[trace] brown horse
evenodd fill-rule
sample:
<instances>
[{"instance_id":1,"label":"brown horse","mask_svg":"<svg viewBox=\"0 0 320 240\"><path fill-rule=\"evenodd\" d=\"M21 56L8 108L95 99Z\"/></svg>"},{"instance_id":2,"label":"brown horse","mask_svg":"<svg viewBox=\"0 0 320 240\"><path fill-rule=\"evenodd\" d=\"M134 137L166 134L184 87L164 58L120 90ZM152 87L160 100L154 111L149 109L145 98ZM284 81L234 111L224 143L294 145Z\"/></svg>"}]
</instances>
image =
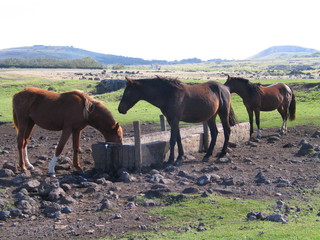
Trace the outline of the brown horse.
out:
<instances>
[{"instance_id":1,"label":"brown horse","mask_svg":"<svg viewBox=\"0 0 320 240\"><path fill-rule=\"evenodd\" d=\"M181 161L184 154L183 148L181 143L181 139L179 127L179 121L183 121L193 123L207 121L211 134L211 141L208 150L202 161L207 161L212 154L213 149L215 145L218 132L215 121L218 113L224 129L225 140L220 157L226 155L227 146L231 130L230 125L235 125L235 117L230 104L230 93L226 87L216 82L212 81L196 85L187 85L176 79L170 79L156 76L158 77L151 79L132 80L126 77L127 83L124 93L118 108L119 112L124 114L140 100L144 100L159 108L166 117L168 122L171 127L170 146L170 154L168 163L174 163L174 147L177 142L178 148L178 154L177 161Z\"/></svg>"},{"instance_id":2,"label":"brown horse","mask_svg":"<svg viewBox=\"0 0 320 240\"><path fill-rule=\"evenodd\" d=\"M280 135L286 134L287 130L287 119L291 120L295 119L296 104L295 99L295 95L290 87L283 83L279 83L273 84L269 86L263 86L260 84L252 83L248 80L243 78L231 77L229 75L225 85L229 87L231 93L235 92L241 97L246 108L249 116L250 126L250 137L253 133L253 112L255 113L257 128L258 126L258 133L257 138L261 138L260 119L260 111L271 111L277 109L281 116L283 120L282 126L280 130Z\"/></svg>"},{"instance_id":3,"label":"brown horse","mask_svg":"<svg viewBox=\"0 0 320 240\"><path fill-rule=\"evenodd\" d=\"M62 135L56 150L55 154L49 164L49 175L54 176L55 171L54 169L57 158L61 153L70 135L73 134L73 165L77 170L81 170L78 156L81 131L88 125L92 126L101 132L104 137L106 142L110 142L122 144L122 129L114 119L110 111L99 102L80 91L75 90L63 93L57 93L37 88L31 87L23 90L17 93L13 96L13 114L14 124L18 134L17 138L19 157L19 165L24 173L27 168L34 169L33 165L29 163L27 152L27 145L31 135L35 123L42 128L49 130L56 131L62 130Z\"/></svg>"}]
</instances>

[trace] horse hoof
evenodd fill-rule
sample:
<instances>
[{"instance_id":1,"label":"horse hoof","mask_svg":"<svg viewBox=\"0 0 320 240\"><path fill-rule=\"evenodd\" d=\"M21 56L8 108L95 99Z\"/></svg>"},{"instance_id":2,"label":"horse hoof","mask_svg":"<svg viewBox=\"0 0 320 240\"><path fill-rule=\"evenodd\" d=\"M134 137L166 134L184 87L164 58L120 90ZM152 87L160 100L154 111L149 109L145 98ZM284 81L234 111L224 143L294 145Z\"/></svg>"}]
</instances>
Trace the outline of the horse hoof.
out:
<instances>
[{"instance_id":1,"label":"horse hoof","mask_svg":"<svg viewBox=\"0 0 320 240\"><path fill-rule=\"evenodd\" d=\"M207 157L203 157L202 162L208 162L209 160L209 158Z\"/></svg>"},{"instance_id":2,"label":"horse hoof","mask_svg":"<svg viewBox=\"0 0 320 240\"><path fill-rule=\"evenodd\" d=\"M26 170L28 169L23 169L21 172L21 176L25 178L27 178L31 177L31 175L30 171Z\"/></svg>"},{"instance_id":3,"label":"horse hoof","mask_svg":"<svg viewBox=\"0 0 320 240\"><path fill-rule=\"evenodd\" d=\"M177 159L176 162L173 163L174 166L178 166L182 165L183 161L182 159Z\"/></svg>"},{"instance_id":4,"label":"horse hoof","mask_svg":"<svg viewBox=\"0 0 320 240\"><path fill-rule=\"evenodd\" d=\"M50 173L49 171L48 176L51 178L56 178L56 177L55 173Z\"/></svg>"}]
</instances>

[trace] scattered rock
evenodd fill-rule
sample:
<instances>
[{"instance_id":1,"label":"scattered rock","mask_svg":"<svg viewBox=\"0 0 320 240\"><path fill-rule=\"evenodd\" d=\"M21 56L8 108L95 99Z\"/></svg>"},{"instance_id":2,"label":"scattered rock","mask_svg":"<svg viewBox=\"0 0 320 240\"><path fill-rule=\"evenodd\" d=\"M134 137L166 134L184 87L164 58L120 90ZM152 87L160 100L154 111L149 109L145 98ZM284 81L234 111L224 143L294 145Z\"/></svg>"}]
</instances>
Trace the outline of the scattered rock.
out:
<instances>
[{"instance_id":1,"label":"scattered rock","mask_svg":"<svg viewBox=\"0 0 320 240\"><path fill-rule=\"evenodd\" d=\"M8 220L6 219L10 218L10 211L0 211L0 220Z\"/></svg>"},{"instance_id":2,"label":"scattered rock","mask_svg":"<svg viewBox=\"0 0 320 240\"><path fill-rule=\"evenodd\" d=\"M275 222L279 222L286 223L288 222L287 216L280 214L278 214L274 213L276 214L272 214L267 217L267 220Z\"/></svg>"},{"instance_id":3,"label":"scattered rock","mask_svg":"<svg viewBox=\"0 0 320 240\"><path fill-rule=\"evenodd\" d=\"M15 176L15 173L10 169L0 169L0 178L13 177Z\"/></svg>"},{"instance_id":4,"label":"scattered rock","mask_svg":"<svg viewBox=\"0 0 320 240\"><path fill-rule=\"evenodd\" d=\"M104 209L110 210L114 209L116 206L116 204L108 199L103 199L101 202L100 212L101 211L106 210Z\"/></svg>"},{"instance_id":5,"label":"scattered rock","mask_svg":"<svg viewBox=\"0 0 320 240\"><path fill-rule=\"evenodd\" d=\"M188 187L190 188L185 188L182 192L182 193L189 194L195 194L199 193L199 189L194 187Z\"/></svg>"}]
</instances>

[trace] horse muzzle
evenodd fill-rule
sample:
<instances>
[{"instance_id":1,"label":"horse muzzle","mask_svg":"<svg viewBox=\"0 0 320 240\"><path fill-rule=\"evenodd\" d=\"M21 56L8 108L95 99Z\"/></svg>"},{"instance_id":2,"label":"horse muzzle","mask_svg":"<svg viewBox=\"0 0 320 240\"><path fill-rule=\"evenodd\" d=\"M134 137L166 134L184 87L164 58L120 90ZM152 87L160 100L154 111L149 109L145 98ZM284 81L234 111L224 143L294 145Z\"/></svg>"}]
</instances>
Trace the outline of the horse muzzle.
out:
<instances>
[{"instance_id":1,"label":"horse muzzle","mask_svg":"<svg viewBox=\"0 0 320 240\"><path fill-rule=\"evenodd\" d=\"M128 113L127 112L127 108L125 106L121 105L119 105L118 109L119 113L124 114Z\"/></svg>"}]
</instances>

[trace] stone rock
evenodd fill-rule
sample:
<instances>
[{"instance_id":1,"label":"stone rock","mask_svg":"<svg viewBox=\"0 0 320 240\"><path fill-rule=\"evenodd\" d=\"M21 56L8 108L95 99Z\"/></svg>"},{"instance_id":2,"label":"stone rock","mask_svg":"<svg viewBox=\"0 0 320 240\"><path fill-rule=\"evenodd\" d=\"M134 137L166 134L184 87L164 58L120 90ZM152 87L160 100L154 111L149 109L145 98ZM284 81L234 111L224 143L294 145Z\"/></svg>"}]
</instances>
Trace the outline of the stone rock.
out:
<instances>
[{"instance_id":1,"label":"stone rock","mask_svg":"<svg viewBox=\"0 0 320 240\"><path fill-rule=\"evenodd\" d=\"M109 210L111 210L115 208L116 204L108 199L103 199L101 202L100 212L101 211L102 211L106 209Z\"/></svg>"},{"instance_id":2,"label":"stone rock","mask_svg":"<svg viewBox=\"0 0 320 240\"><path fill-rule=\"evenodd\" d=\"M31 213L33 209L33 207L30 203L29 201L25 200L17 200L19 201L15 202L15 206L19 209L23 211L25 213Z\"/></svg>"},{"instance_id":3,"label":"stone rock","mask_svg":"<svg viewBox=\"0 0 320 240\"><path fill-rule=\"evenodd\" d=\"M274 143L281 140L278 136L272 136L268 138L267 141L269 143Z\"/></svg>"},{"instance_id":4,"label":"stone rock","mask_svg":"<svg viewBox=\"0 0 320 240\"><path fill-rule=\"evenodd\" d=\"M69 214L73 212L73 209L71 207L67 206L66 206L62 208L61 211L62 213Z\"/></svg>"},{"instance_id":5,"label":"stone rock","mask_svg":"<svg viewBox=\"0 0 320 240\"><path fill-rule=\"evenodd\" d=\"M46 178L45 180L41 182L38 188L38 191L39 195L45 198L47 198L50 192L54 189L59 188L60 184L58 179L54 179Z\"/></svg>"},{"instance_id":6,"label":"stone rock","mask_svg":"<svg viewBox=\"0 0 320 240\"><path fill-rule=\"evenodd\" d=\"M148 199L143 202L143 206L149 207L154 206L159 206L160 204L160 203L152 199Z\"/></svg>"},{"instance_id":7,"label":"stone rock","mask_svg":"<svg viewBox=\"0 0 320 240\"><path fill-rule=\"evenodd\" d=\"M160 185L156 185L154 186L153 186L151 190L149 190L144 193L147 198L161 198L165 197L171 192L170 189L169 190L166 186Z\"/></svg>"},{"instance_id":8,"label":"stone rock","mask_svg":"<svg viewBox=\"0 0 320 240\"><path fill-rule=\"evenodd\" d=\"M10 218L10 211L0 211L0 220L6 220Z\"/></svg>"},{"instance_id":9,"label":"stone rock","mask_svg":"<svg viewBox=\"0 0 320 240\"><path fill-rule=\"evenodd\" d=\"M70 191L72 188L72 186L70 184L64 183L62 185L61 183L61 188L66 192Z\"/></svg>"},{"instance_id":10,"label":"stone rock","mask_svg":"<svg viewBox=\"0 0 320 240\"><path fill-rule=\"evenodd\" d=\"M312 137L315 138L320 138L320 130L318 130L314 133L313 133Z\"/></svg>"},{"instance_id":11,"label":"stone rock","mask_svg":"<svg viewBox=\"0 0 320 240\"><path fill-rule=\"evenodd\" d=\"M0 209L3 210L5 206L5 202L1 199L0 200Z\"/></svg>"},{"instance_id":12,"label":"stone rock","mask_svg":"<svg viewBox=\"0 0 320 240\"><path fill-rule=\"evenodd\" d=\"M231 163L232 161L232 159L228 157L222 157L224 158L220 158L215 162L220 164Z\"/></svg>"},{"instance_id":13,"label":"stone rock","mask_svg":"<svg viewBox=\"0 0 320 240\"><path fill-rule=\"evenodd\" d=\"M13 177L15 176L15 173L10 169L0 169L0 178Z\"/></svg>"},{"instance_id":14,"label":"stone rock","mask_svg":"<svg viewBox=\"0 0 320 240\"><path fill-rule=\"evenodd\" d=\"M247 219L250 220L266 220L268 218L268 214L264 212L257 211L255 212L251 212L247 214Z\"/></svg>"},{"instance_id":15,"label":"stone rock","mask_svg":"<svg viewBox=\"0 0 320 240\"><path fill-rule=\"evenodd\" d=\"M123 182L126 183L130 183L134 181L134 178L132 177L131 176L128 172L124 171L120 176L118 180Z\"/></svg>"},{"instance_id":16,"label":"stone rock","mask_svg":"<svg viewBox=\"0 0 320 240\"><path fill-rule=\"evenodd\" d=\"M50 202L44 201L43 204L44 209L43 212L46 216L52 218L56 218L59 214L62 208L61 205L55 202ZM59 212L58 214L56 213Z\"/></svg>"},{"instance_id":17,"label":"stone rock","mask_svg":"<svg viewBox=\"0 0 320 240\"><path fill-rule=\"evenodd\" d=\"M189 194L195 194L199 193L199 189L194 187L188 187L190 188L185 188L182 192L182 193Z\"/></svg>"},{"instance_id":18,"label":"stone rock","mask_svg":"<svg viewBox=\"0 0 320 240\"><path fill-rule=\"evenodd\" d=\"M14 173L18 170L17 169L16 165L10 162L5 162L3 165L3 169L9 169L13 171Z\"/></svg>"},{"instance_id":19,"label":"stone rock","mask_svg":"<svg viewBox=\"0 0 320 240\"><path fill-rule=\"evenodd\" d=\"M259 172L255 177L255 183L260 184L269 184L270 182L271 181L267 181L265 176L264 176L262 172Z\"/></svg>"},{"instance_id":20,"label":"stone rock","mask_svg":"<svg viewBox=\"0 0 320 240\"><path fill-rule=\"evenodd\" d=\"M34 179L30 180L26 182L21 186L26 189L27 189L28 192L33 192L37 191L38 187L40 186L40 182L38 180Z\"/></svg>"},{"instance_id":21,"label":"stone rock","mask_svg":"<svg viewBox=\"0 0 320 240\"><path fill-rule=\"evenodd\" d=\"M211 182L211 175L207 174L202 176L197 179L197 184L201 186L205 185Z\"/></svg>"},{"instance_id":22,"label":"stone rock","mask_svg":"<svg viewBox=\"0 0 320 240\"><path fill-rule=\"evenodd\" d=\"M188 172L184 171L179 171L178 174L178 176L186 178L191 180L195 180L195 177L191 176Z\"/></svg>"},{"instance_id":23,"label":"stone rock","mask_svg":"<svg viewBox=\"0 0 320 240\"><path fill-rule=\"evenodd\" d=\"M58 187L59 188L55 188L50 191L48 195L48 200L55 202L56 201L60 200L60 199L65 197L66 195L65 191L62 188Z\"/></svg>"},{"instance_id":24,"label":"stone rock","mask_svg":"<svg viewBox=\"0 0 320 240\"><path fill-rule=\"evenodd\" d=\"M166 172L174 172L178 170L178 167L171 165L167 166L164 170Z\"/></svg>"},{"instance_id":25,"label":"stone rock","mask_svg":"<svg viewBox=\"0 0 320 240\"><path fill-rule=\"evenodd\" d=\"M268 216L267 219L267 220L275 222L279 222L286 223L288 222L287 216L280 214L272 214Z\"/></svg>"},{"instance_id":26,"label":"stone rock","mask_svg":"<svg viewBox=\"0 0 320 240\"><path fill-rule=\"evenodd\" d=\"M73 204L77 202L75 199L70 196L63 196L59 199L59 203L69 205L69 204Z\"/></svg>"},{"instance_id":27,"label":"stone rock","mask_svg":"<svg viewBox=\"0 0 320 240\"><path fill-rule=\"evenodd\" d=\"M10 211L10 216L14 218L19 217L21 217L23 215L21 210L16 208L12 209Z\"/></svg>"},{"instance_id":28,"label":"stone rock","mask_svg":"<svg viewBox=\"0 0 320 240\"><path fill-rule=\"evenodd\" d=\"M158 183L163 179L165 178L161 175L162 174L156 173L154 174L150 177L150 178L149 182L152 183Z\"/></svg>"}]
</instances>

